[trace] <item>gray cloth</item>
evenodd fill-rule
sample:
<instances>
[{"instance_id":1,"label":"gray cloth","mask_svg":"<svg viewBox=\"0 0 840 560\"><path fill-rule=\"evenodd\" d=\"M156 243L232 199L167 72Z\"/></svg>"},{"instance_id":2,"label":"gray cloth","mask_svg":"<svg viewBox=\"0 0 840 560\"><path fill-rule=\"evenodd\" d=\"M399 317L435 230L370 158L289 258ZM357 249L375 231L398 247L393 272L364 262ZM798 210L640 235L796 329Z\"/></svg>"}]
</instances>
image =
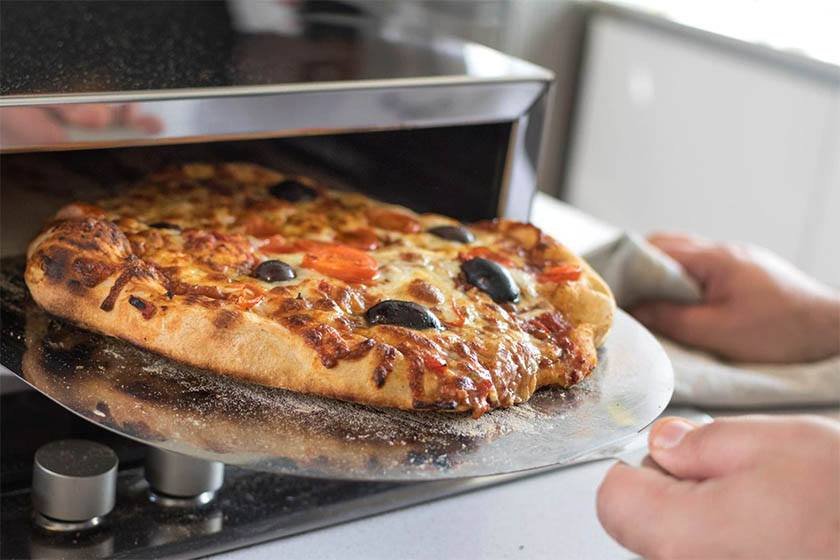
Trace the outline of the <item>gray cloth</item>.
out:
<instances>
[{"instance_id":1,"label":"gray cloth","mask_svg":"<svg viewBox=\"0 0 840 560\"><path fill-rule=\"evenodd\" d=\"M687 348L671 341L659 338L674 365L675 385L674 403L711 407L742 408L813 405L830 405L840 403L840 357L812 363L776 365L732 363L725 362L703 352ZM679 264L635 234L624 234L617 239L588 252L583 256L613 289L619 306L626 308L645 300L665 300L689 304L700 301L701 289L683 270Z\"/></svg>"},{"instance_id":2,"label":"gray cloth","mask_svg":"<svg viewBox=\"0 0 840 560\"><path fill-rule=\"evenodd\" d=\"M626 308L645 300L665 300L686 303L695 303L701 300L701 290L695 281L686 274L678 263L636 234L626 233L617 239L587 252L584 256L587 261L598 272L611 288L620 307Z\"/></svg>"}]
</instances>

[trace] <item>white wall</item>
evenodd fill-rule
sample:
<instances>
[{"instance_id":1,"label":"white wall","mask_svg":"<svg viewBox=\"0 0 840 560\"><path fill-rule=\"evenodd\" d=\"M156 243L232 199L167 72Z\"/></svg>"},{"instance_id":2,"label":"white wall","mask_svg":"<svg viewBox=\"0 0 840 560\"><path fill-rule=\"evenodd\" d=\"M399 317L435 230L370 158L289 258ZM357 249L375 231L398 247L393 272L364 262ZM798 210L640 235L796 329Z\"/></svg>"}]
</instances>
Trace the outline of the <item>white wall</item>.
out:
<instances>
[{"instance_id":1,"label":"white wall","mask_svg":"<svg viewBox=\"0 0 840 560\"><path fill-rule=\"evenodd\" d=\"M840 95L836 81L630 21L600 15L592 24L587 44L585 67L565 197L580 208L621 227L643 232L666 229L687 230L714 238L744 240L767 246L823 280L840 285L840 253L835 246L840 236Z\"/></svg>"}]
</instances>

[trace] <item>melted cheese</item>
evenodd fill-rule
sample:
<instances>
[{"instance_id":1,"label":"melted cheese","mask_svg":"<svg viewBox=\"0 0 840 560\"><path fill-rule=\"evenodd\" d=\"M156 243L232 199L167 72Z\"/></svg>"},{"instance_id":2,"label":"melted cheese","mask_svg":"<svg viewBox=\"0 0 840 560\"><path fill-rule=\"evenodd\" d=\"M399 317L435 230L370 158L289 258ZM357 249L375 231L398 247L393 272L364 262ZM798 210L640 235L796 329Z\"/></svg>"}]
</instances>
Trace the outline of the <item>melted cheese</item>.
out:
<instances>
[{"instance_id":1,"label":"melted cheese","mask_svg":"<svg viewBox=\"0 0 840 560\"><path fill-rule=\"evenodd\" d=\"M323 329L328 327L331 347L316 347L326 368L369 339L395 348L418 369L414 376L437 375L441 389L438 401L468 406L478 414L494 406L508 406L530 395L539 367L564 358L567 348L558 347L552 328L562 328L563 322L530 323L557 311L550 301L551 290L536 281L540 266L516 236L505 235L496 227L472 228L477 240L467 246L425 233L426 228L459 223L440 215L418 215L406 209L378 203L358 194L333 191L317 187L318 195L313 201L289 202L273 197L269 188L283 179L284 175L250 165L190 165L157 174L124 195L98 202L107 220L118 224L130 241L134 254L179 288L175 291L164 282L159 289L170 298L199 302L208 297L201 287L217 287L230 304L285 325L308 340L323 340ZM374 281L351 285L303 266L306 250L293 245L299 239L334 242L345 233L364 229L373 231L381 246L369 252L379 265ZM460 254L473 247L487 247L513 262L509 269L522 293L517 305L499 305L462 278ZM363 312L375 303L391 299L412 301L429 309L446 327L440 331L411 332L399 327L368 326ZM257 264L269 259L280 259L295 269L296 279L278 283L267 283L250 275ZM409 223L418 233L407 233L381 228L382 223ZM371 221L372 208L397 213L399 219ZM532 225L516 233L533 236ZM176 225L179 229L153 226L161 222Z\"/></svg>"}]
</instances>

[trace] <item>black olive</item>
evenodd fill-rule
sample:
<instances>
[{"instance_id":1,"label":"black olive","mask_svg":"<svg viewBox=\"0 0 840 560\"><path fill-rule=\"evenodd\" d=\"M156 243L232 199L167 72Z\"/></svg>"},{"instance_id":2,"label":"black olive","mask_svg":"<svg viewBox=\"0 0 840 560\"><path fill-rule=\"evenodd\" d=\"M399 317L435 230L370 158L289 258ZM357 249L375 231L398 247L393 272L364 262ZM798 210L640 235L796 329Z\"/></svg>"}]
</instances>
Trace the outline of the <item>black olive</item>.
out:
<instances>
[{"instance_id":1,"label":"black olive","mask_svg":"<svg viewBox=\"0 0 840 560\"><path fill-rule=\"evenodd\" d=\"M181 230L180 226L169 222L162 221L160 222L156 222L148 225L151 228L162 229L166 229Z\"/></svg>"},{"instance_id":2,"label":"black olive","mask_svg":"<svg viewBox=\"0 0 840 560\"><path fill-rule=\"evenodd\" d=\"M497 303L518 302L520 295L520 290L509 272L496 262L482 258L474 258L463 263L461 268L468 282L486 293Z\"/></svg>"},{"instance_id":3,"label":"black olive","mask_svg":"<svg viewBox=\"0 0 840 560\"><path fill-rule=\"evenodd\" d=\"M140 298L130 295L129 299L129 303L140 311L144 311L146 308L146 302Z\"/></svg>"},{"instance_id":4,"label":"black olive","mask_svg":"<svg viewBox=\"0 0 840 560\"><path fill-rule=\"evenodd\" d=\"M270 194L275 197L281 199L291 202L296 202L313 200L318 196L318 192L313 188L293 179L287 179L271 186L269 190Z\"/></svg>"},{"instance_id":5,"label":"black olive","mask_svg":"<svg viewBox=\"0 0 840 560\"><path fill-rule=\"evenodd\" d=\"M259 264L253 271L253 276L267 282L279 282L291 280L297 277L293 268L287 263L277 260L268 260Z\"/></svg>"},{"instance_id":6,"label":"black olive","mask_svg":"<svg viewBox=\"0 0 840 560\"><path fill-rule=\"evenodd\" d=\"M431 329L441 329L442 325L437 317L427 308L413 302L398 300L385 300L368 309L365 316L370 325L396 325L418 330Z\"/></svg>"},{"instance_id":7,"label":"black olive","mask_svg":"<svg viewBox=\"0 0 840 560\"><path fill-rule=\"evenodd\" d=\"M476 240L474 234L466 228L461 226L437 226L427 230L427 232L444 239L464 243L471 243Z\"/></svg>"}]
</instances>

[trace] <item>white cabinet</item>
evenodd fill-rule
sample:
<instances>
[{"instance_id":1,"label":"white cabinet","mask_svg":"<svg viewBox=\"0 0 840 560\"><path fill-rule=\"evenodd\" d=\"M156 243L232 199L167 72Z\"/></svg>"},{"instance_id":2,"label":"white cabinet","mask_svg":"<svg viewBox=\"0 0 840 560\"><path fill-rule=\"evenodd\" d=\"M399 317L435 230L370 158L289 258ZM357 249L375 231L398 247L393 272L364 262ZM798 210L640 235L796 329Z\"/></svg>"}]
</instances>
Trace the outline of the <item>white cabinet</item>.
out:
<instances>
[{"instance_id":1,"label":"white cabinet","mask_svg":"<svg viewBox=\"0 0 840 560\"><path fill-rule=\"evenodd\" d=\"M590 24L564 198L584 210L623 228L644 232L669 229L691 231L714 238L750 241L769 247L825 281L840 286L840 175L840 79L806 70L666 29L605 15L595 16Z\"/></svg>"}]
</instances>

